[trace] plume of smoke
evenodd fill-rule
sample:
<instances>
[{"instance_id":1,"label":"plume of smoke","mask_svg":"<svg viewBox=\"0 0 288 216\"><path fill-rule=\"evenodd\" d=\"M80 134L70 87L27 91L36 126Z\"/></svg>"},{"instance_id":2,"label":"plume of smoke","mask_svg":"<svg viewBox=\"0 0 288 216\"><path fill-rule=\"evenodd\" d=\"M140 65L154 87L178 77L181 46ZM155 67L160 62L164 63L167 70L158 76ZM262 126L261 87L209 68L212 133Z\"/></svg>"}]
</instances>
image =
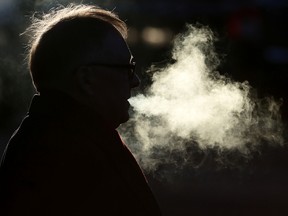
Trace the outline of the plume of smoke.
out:
<instances>
[{"instance_id":1,"label":"plume of smoke","mask_svg":"<svg viewBox=\"0 0 288 216\"><path fill-rule=\"evenodd\" d=\"M230 150L236 150L248 155L251 149L255 149L261 142L283 144L281 122L279 114L279 104L271 98L257 99L252 93L251 88L247 82L242 83L233 81L226 77L219 74L215 70L219 65L219 61L213 47L214 37L212 32L207 28L197 28L190 25L186 33L177 37L174 42L173 57L175 63L167 65L163 68L157 68L152 77L153 83L144 94L139 94L129 100L134 109L134 113L130 122L133 132L124 137L141 164L147 170L153 170L160 165L178 162L185 163L189 158L189 152L194 151L216 148L221 151Z\"/></svg>"}]
</instances>

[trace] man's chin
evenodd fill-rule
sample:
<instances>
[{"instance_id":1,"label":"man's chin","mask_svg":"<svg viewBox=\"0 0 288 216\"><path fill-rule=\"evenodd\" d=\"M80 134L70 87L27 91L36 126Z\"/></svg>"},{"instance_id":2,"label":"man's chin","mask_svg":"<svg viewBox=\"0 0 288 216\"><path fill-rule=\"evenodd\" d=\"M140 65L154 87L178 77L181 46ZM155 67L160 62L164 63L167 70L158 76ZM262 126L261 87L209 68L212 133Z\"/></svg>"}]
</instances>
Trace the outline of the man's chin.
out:
<instances>
[{"instance_id":1,"label":"man's chin","mask_svg":"<svg viewBox=\"0 0 288 216\"><path fill-rule=\"evenodd\" d=\"M121 124L127 122L130 118L129 114L128 113L124 116L123 117L121 121Z\"/></svg>"}]
</instances>

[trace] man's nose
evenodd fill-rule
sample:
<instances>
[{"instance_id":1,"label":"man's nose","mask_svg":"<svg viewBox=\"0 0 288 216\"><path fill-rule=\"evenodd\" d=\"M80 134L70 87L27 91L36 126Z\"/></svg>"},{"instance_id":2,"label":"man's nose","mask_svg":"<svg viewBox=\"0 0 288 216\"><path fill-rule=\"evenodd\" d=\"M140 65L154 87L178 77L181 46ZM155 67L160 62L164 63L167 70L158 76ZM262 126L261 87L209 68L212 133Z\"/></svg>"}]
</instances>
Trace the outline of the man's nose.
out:
<instances>
[{"instance_id":1,"label":"man's nose","mask_svg":"<svg viewBox=\"0 0 288 216\"><path fill-rule=\"evenodd\" d=\"M132 88L138 87L139 86L141 81L140 80L138 76L136 75L138 74L134 74L134 75L131 81L130 86Z\"/></svg>"}]
</instances>

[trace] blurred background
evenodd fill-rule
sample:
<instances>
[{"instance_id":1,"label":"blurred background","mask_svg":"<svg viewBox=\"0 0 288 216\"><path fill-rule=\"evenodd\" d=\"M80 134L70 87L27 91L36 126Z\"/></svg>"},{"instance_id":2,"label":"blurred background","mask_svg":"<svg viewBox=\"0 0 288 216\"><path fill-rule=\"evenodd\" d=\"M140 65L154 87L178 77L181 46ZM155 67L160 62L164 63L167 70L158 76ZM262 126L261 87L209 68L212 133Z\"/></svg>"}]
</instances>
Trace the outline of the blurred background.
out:
<instances>
[{"instance_id":1,"label":"blurred background","mask_svg":"<svg viewBox=\"0 0 288 216\"><path fill-rule=\"evenodd\" d=\"M219 68L219 72L237 81L248 81L260 97L272 96L282 102L281 113L285 125L287 125L288 111L288 97L288 1L282 0L214 0L123 0L119 1L113 0L75 1L61 0L57 1L49 0L0 0L0 156L9 138L20 123L27 110L34 91L26 64L26 48L27 38L20 35L29 24L31 15L36 11L47 11L52 7L60 3L65 5L72 2L92 3L100 6L105 9L113 10L129 25L129 35L128 42L137 62L137 71L142 81L140 92L152 82L145 72L152 64L161 64L169 60L173 38L178 34L184 31L186 23L208 26L214 31L218 39L215 44L216 50L219 54L222 62ZM203 215L209 214L220 215L259 215L288 215L287 209L282 206L287 203L288 197L287 174L288 156L284 147L280 149L264 149L251 161L233 168L219 168L214 165L214 160L208 158L202 167L195 169L188 168L168 179L158 178L153 174L148 175L153 189L163 211L164 215Z\"/></svg>"}]
</instances>

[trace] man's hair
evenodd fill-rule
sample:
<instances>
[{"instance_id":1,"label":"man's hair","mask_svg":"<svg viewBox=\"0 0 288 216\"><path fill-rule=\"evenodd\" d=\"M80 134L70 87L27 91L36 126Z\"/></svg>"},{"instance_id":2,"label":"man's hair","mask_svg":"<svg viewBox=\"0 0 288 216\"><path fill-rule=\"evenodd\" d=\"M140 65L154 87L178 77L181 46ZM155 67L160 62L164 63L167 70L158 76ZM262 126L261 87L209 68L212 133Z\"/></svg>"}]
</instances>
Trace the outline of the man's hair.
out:
<instances>
[{"instance_id":1,"label":"man's hair","mask_svg":"<svg viewBox=\"0 0 288 216\"><path fill-rule=\"evenodd\" d=\"M89 61L91 45L96 46L99 50L99 54L103 48L103 42L108 32L114 31L125 39L127 38L127 26L116 14L110 11L104 10L92 5L79 5L71 4L66 7L61 6L52 10L47 14L43 14L40 18L32 17L32 25L24 32L32 36L29 43L28 64L34 85L39 93L42 88L53 83L61 82L67 78L67 73L86 63L84 60Z\"/></svg>"}]
</instances>

